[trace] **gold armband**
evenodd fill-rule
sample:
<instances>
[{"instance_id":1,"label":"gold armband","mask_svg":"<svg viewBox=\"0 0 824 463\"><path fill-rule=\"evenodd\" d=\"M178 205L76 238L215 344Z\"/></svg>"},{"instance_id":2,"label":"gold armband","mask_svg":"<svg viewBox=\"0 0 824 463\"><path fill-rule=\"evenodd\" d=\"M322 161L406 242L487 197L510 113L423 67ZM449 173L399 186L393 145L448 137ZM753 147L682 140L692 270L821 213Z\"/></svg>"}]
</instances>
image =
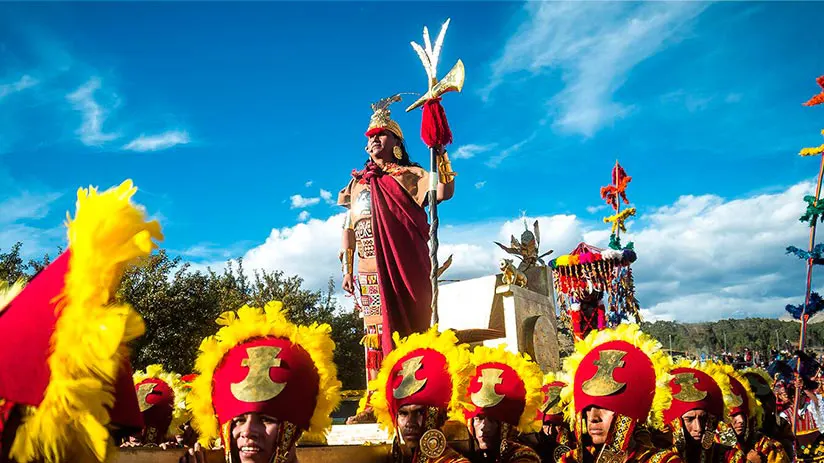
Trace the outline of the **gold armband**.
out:
<instances>
[{"instance_id":1,"label":"gold armband","mask_svg":"<svg viewBox=\"0 0 824 463\"><path fill-rule=\"evenodd\" d=\"M354 249L348 248L340 252L340 257L342 265L342 271L345 275L349 274L353 274L354 266Z\"/></svg>"},{"instance_id":2,"label":"gold armband","mask_svg":"<svg viewBox=\"0 0 824 463\"><path fill-rule=\"evenodd\" d=\"M443 184L447 184L452 182L457 174L452 170L451 165L447 152L444 151L444 153L437 156L438 164L439 182Z\"/></svg>"}]
</instances>

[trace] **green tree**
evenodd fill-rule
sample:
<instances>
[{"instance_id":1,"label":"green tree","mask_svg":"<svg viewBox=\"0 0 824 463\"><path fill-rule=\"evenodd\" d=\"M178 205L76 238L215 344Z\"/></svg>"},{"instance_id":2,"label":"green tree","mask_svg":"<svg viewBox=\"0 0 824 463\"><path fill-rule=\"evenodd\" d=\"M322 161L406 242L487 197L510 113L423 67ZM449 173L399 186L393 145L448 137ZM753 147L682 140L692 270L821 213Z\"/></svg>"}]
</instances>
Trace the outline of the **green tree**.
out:
<instances>
[{"instance_id":1,"label":"green tree","mask_svg":"<svg viewBox=\"0 0 824 463\"><path fill-rule=\"evenodd\" d=\"M283 301L289 320L300 324L329 323L336 346L335 359L340 378L346 388L360 389L365 388L363 351L359 344L361 333L359 318L354 314L342 312L332 295L334 288L331 282L325 292L302 289L303 280L296 276L286 276L280 271L255 271L250 279L244 270L242 260L230 261L222 273L193 271L177 257L172 259L162 250L143 259L124 274L118 297L128 302L142 315L146 325L146 334L133 343L135 368L142 368L153 363L161 363L167 368L184 374L192 371L201 340L217 331L218 327L214 321L224 311L235 310L246 304L259 307L272 300Z\"/></svg>"}]
</instances>

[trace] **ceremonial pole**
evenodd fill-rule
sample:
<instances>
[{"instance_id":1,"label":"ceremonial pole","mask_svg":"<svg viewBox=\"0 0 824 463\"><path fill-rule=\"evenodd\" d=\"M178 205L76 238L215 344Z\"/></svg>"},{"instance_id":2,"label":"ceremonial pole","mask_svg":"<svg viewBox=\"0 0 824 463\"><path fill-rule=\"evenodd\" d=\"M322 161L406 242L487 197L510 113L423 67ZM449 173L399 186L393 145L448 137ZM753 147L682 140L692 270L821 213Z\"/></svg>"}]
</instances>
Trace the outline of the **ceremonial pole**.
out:
<instances>
[{"instance_id":1,"label":"ceremonial pole","mask_svg":"<svg viewBox=\"0 0 824 463\"><path fill-rule=\"evenodd\" d=\"M814 259L816 226L820 216L819 211L819 204L822 185L822 179L824 179L824 144L818 147L802 149L799 154L803 156L821 155L821 159L815 195L811 202L805 197L808 202L807 213L801 218L802 222L808 217L810 221L810 229L808 251L806 256L807 268L804 306L802 306L800 320L801 324L798 349L802 355L806 339L807 322L810 316L811 290ZM824 103L824 76L819 76L816 81L823 90L802 104L806 106L814 106ZM797 413L799 402L800 392L796 386L793 406L792 431L795 435L797 428ZM798 355L795 374L796 382L800 377L801 355Z\"/></svg>"},{"instance_id":2,"label":"ceremonial pole","mask_svg":"<svg viewBox=\"0 0 824 463\"><path fill-rule=\"evenodd\" d=\"M440 96L449 91L461 91L464 80L464 68L460 59L441 82L437 78L437 65L445 34L450 21L448 18L441 28L433 48L427 27L423 28L423 46L411 41L411 45L421 60L428 77L428 89L425 95L407 108L407 112L423 105L423 118L421 128L421 137L430 149L430 180L428 198L430 220L429 253L431 267L430 280L432 295L432 325L439 323L438 302L438 252L439 246L438 235L439 223L437 194L441 176L447 175L450 181L455 174L450 170L448 157L444 151L444 146L452 142L452 134L447 122L444 110L440 103Z\"/></svg>"},{"instance_id":3,"label":"ceremonial pole","mask_svg":"<svg viewBox=\"0 0 824 463\"><path fill-rule=\"evenodd\" d=\"M808 250L810 254L807 259L807 272L806 277L805 300L802 310L800 322L801 322L798 348L802 353L806 342L806 336L807 324L809 317L807 310L810 303L813 267L813 253L815 245L815 239L818 217L814 215L811 219ZM824 179L824 155L822 153L815 195L812 206L815 209L819 203L822 185L822 179ZM801 360L801 356L799 355L797 361L795 376L797 380L800 376ZM796 389L794 397L794 404L793 411L797 410L800 394ZM792 427L793 435L796 431L797 419L797 413L793 412Z\"/></svg>"}]
</instances>

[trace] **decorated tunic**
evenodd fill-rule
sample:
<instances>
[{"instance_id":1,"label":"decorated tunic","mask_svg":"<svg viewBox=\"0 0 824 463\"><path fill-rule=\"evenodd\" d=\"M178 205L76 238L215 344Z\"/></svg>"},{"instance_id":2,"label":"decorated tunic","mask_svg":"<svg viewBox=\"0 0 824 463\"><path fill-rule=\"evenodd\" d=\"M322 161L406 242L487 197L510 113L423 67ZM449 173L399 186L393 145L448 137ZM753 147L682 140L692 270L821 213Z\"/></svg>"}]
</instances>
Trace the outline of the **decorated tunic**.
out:
<instances>
[{"instance_id":1,"label":"decorated tunic","mask_svg":"<svg viewBox=\"0 0 824 463\"><path fill-rule=\"evenodd\" d=\"M629 449L625 457L618 460L609 459L609 463L682 463L682 459L675 451L668 449L659 449L647 443L643 443ZM562 455L557 461L559 463L593 463L597 461L595 457L599 450L594 446L588 446L584 448L583 455L579 448L573 449Z\"/></svg>"},{"instance_id":2,"label":"decorated tunic","mask_svg":"<svg viewBox=\"0 0 824 463\"><path fill-rule=\"evenodd\" d=\"M368 368L379 368L381 360L392 348L391 333L397 330L402 336L424 331L429 327L431 312L431 290L428 278L431 266L428 257L428 224L425 209L428 197L429 173L419 166L400 166L389 162L381 168L369 161L366 168L352 173L353 177L345 188L339 192L338 204L347 208L345 227L353 230L358 258L356 288L368 335L377 342L367 344L376 355L367 357ZM381 185L379 195L375 191L376 185Z\"/></svg>"}]
</instances>

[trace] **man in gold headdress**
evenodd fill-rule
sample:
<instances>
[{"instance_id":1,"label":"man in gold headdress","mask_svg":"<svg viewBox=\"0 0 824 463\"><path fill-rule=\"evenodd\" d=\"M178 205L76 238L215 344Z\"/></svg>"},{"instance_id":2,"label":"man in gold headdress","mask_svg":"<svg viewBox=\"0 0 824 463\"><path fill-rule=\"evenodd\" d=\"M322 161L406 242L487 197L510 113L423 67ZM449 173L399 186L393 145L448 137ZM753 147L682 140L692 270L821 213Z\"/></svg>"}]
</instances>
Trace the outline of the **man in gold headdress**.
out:
<instances>
[{"instance_id":1,"label":"man in gold headdress","mask_svg":"<svg viewBox=\"0 0 824 463\"><path fill-rule=\"evenodd\" d=\"M429 279L431 267L428 248L429 228L426 211L430 186L429 172L410 160L400 126L391 117L389 105L400 100L399 95L379 101L372 106L374 112L366 132L368 158L364 169L353 173L348 185L339 193L338 204L347 208L340 254L343 266L343 289L352 295L356 292L366 328L367 368L369 380L375 377L383 359L392 349L392 333L397 332L403 337L413 333L426 331L430 325L432 292ZM454 194L454 177L447 154L439 154L439 178L437 182L437 201L449 200ZM358 255L357 276L355 276L354 254Z\"/></svg>"},{"instance_id":2,"label":"man in gold headdress","mask_svg":"<svg viewBox=\"0 0 824 463\"><path fill-rule=\"evenodd\" d=\"M749 463L789 463L789 457L779 442L767 436L760 431L764 413L753 392L747 380L729 365L724 365L723 370L728 377L730 388L729 393L724 396L725 405L729 412L729 419L725 426L727 432L721 433L730 436L728 443L742 452Z\"/></svg>"},{"instance_id":3,"label":"man in gold headdress","mask_svg":"<svg viewBox=\"0 0 824 463\"><path fill-rule=\"evenodd\" d=\"M296 463L296 443L303 435L314 441L323 441L332 424L331 413L339 404L341 386L333 360L334 348L329 325L298 326L288 321L282 303L274 301L261 308L245 306L234 312L223 312L216 322L222 326L216 334L203 340L195 365L199 374L193 382L186 398L187 408L192 413L192 424L199 434L199 444L186 452L181 462L206 462L201 446L206 447L217 439L222 443L226 463Z\"/></svg>"},{"instance_id":4,"label":"man in gold headdress","mask_svg":"<svg viewBox=\"0 0 824 463\"><path fill-rule=\"evenodd\" d=\"M539 368L535 363L519 354L508 352L502 344L496 348L477 346L472 353L469 361L475 368L470 380L465 401L473 406L465 410L470 437L470 444L473 451L469 459L474 463L541 463L538 455L532 448L514 441L520 432L530 432L538 429L541 423L534 419L542 400L542 376Z\"/></svg>"},{"instance_id":5,"label":"man in gold headdress","mask_svg":"<svg viewBox=\"0 0 824 463\"><path fill-rule=\"evenodd\" d=\"M448 418L460 420L465 406L463 402L471 372L467 345L457 345L457 338L451 330L440 334L435 327L423 333L415 333L402 340L396 334L394 340L397 346L386 358L376 379L370 382L370 390L375 391L369 399L380 427L394 434L392 458L393 463L470 463L466 459L448 446L442 429Z\"/></svg>"},{"instance_id":6,"label":"man in gold headdress","mask_svg":"<svg viewBox=\"0 0 824 463\"><path fill-rule=\"evenodd\" d=\"M611 463L681 463L681 459L675 451L658 449L651 443L650 430L662 428L661 411L672 399L666 384L671 361L657 341L641 332L638 326L633 324L620 324L616 327L592 332L575 345L575 352L564 361L564 370L571 374L572 382L562 390L562 400L569 402L569 420L576 437L576 446L558 459L562 463L598 462Z\"/></svg>"},{"instance_id":7,"label":"man in gold headdress","mask_svg":"<svg viewBox=\"0 0 824 463\"><path fill-rule=\"evenodd\" d=\"M794 439L790 423L778 415L776 397L772 389L772 380L767 372L759 368L748 368L742 371L742 376L747 380L756 399L760 402L764 415L760 431L767 436L780 442L788 456L793 454L793 443Z\"/></svg>"},{"instance_id":8,"label":"man in gold headdress","mask_svg":"<svg viewBox=\"0 0 824 463\"><path fill-rule=\"evenodd\" d=\"M716 440L716 431L720 422L729 416L723 397L729 393L729 381L721 366L712 362L705 362L700 364L683 361L675 365L670 372L672 376L669 386L673 399L669 407L665 410L663 415L669 442L686 463L744 463L745 455L736 448Z\"/></svg>"}]
</instances>

